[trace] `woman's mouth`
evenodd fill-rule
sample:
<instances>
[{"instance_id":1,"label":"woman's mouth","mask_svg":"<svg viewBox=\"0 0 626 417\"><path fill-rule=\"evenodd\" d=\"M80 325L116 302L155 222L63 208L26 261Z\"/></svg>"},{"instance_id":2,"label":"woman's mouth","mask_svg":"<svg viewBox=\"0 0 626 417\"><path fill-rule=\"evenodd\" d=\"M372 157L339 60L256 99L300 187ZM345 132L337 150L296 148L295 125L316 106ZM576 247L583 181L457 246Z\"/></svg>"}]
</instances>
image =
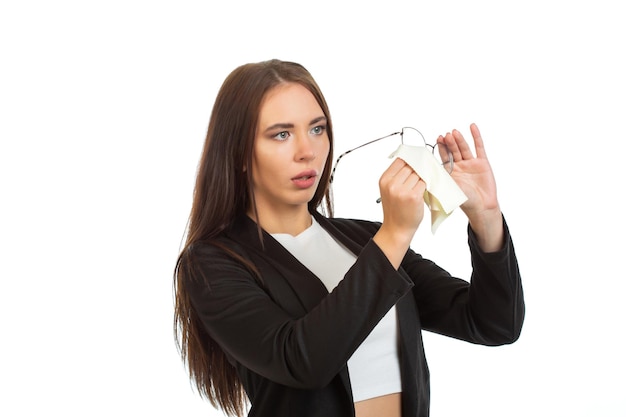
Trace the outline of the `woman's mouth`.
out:
<instances>
[{"instance_id":1,"label":"woman's mouth","mask_svg":"<svg viewBox=\"0 0 626 417\"><path fill-rule=\"evenodd\" d=\"M316 181L317 175L316 171L307 171L303 172L292 178L293 183L299 188L304 189L308 188L314 185Z\"/></svg>"}]
</instances>

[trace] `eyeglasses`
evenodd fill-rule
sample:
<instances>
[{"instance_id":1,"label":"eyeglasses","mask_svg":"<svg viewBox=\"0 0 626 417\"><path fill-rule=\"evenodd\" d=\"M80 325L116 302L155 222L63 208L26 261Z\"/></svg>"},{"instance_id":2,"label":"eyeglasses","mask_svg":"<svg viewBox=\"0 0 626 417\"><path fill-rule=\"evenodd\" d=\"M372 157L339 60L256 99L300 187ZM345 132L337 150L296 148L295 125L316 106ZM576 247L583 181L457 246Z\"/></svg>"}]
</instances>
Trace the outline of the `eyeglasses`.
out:
<instances>
[{"instance_id":1,"label":"eyeglasses","mask_svg":"<svg viewBox=\"0 0 626 417\"><path fill-rule=\"evenodd\" d=\"M398 135L400 135L401 143L405 145L405 139L408 144L413 144L423 142L424 146L431 149L431 151L435 157L448 173L452 173L454 162L451 152L445 144L438 142L433 145L428 144L422 133L418 129L411 127L403 127L401 131L392 133L388 135L372 140L342 153L336 160L330 176L330 182L333 182L335 174L339 161L346 155L356 150L384 139ZM421 140L417 139L415 138L421 138Z\"/></svg>"}]
</instances>

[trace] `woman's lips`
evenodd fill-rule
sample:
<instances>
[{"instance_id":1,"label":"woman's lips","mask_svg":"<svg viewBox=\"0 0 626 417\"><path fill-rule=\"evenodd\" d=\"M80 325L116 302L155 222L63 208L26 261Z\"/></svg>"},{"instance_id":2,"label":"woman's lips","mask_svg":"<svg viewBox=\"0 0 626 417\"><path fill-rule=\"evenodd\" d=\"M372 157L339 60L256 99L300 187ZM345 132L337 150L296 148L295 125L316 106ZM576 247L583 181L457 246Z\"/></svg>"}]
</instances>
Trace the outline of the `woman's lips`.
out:
<instances>
[{"instance_id":1,"label":"woman's lips","mask_svg":"<svg viewBox=\"0 0 626 417\"><path fill-rule=\"evenodd\" d=\"M311 170L309 171L302 172L292 178L293 183L299 188L304 189L308 188L314 185L316 181L317 175L316 171Z\"/></svg>"}]
</instances>

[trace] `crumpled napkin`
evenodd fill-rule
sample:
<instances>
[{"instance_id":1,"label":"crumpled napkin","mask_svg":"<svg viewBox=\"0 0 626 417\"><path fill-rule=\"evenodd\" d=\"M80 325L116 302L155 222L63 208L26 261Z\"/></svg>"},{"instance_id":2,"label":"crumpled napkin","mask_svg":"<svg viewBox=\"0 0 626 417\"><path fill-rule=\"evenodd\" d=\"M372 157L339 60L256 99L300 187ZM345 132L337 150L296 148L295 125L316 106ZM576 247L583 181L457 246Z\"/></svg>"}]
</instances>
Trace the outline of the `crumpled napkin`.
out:
<instances>
[{"instance_id":1,"label":"crumpled napkin","mask_svg":"<svg viewBox=\"0 0 626 417\"><path fill-rule=\"evenodd\" d=\"M389 158L397 157L405 161L424 181L426 185L426 191L424 196L425 202L430 209L431 217L431 231L433 235L441 223L458 207L467 200L466 196L447 171L437 160L428 148L421 146L414 146L401 144L398 149L391 154Z\"/></svg>"}]
</instances>

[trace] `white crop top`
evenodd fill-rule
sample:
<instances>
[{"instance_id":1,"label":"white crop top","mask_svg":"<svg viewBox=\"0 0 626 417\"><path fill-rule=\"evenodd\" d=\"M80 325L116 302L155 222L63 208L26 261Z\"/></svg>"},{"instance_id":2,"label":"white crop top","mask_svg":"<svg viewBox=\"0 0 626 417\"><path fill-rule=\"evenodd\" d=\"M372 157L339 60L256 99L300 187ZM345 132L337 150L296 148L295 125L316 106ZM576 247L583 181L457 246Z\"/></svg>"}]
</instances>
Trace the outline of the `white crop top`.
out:
<instances>
[{"instance_id":1,"label":"white crop top","mask_svg":"<svg viewBox=\"0 0 626 417\"><path fill-rule=\"evenodd\" d=\"M348 361L348 366L352 387L354 403L360 401L388 394L401 392L401 384L398 351L397 324L395 305L383 318L359 347ZM288 234L271 234L274 238L286 248L290 253L319 278L330 292L335 288L355 261L356 256L337 241L312 218L312 226L295 237Z\"/></svg>"}]
</instances>

